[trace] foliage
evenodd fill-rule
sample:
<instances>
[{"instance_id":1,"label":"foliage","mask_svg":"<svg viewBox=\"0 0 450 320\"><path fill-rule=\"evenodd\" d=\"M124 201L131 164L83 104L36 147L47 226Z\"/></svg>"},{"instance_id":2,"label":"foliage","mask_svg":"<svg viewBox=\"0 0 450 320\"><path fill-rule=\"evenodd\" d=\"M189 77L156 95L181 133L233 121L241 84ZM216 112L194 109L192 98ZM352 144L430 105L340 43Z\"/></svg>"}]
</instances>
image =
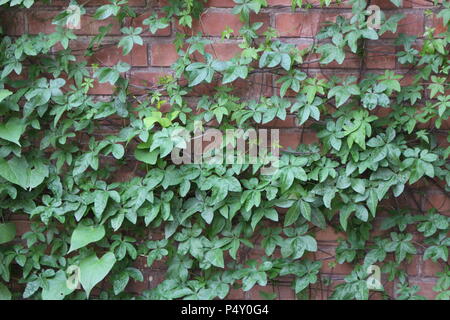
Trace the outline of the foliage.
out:
<instances>
[{"instance_id":1,"label":"foliage","mask_svg":"<svg viewBox=\"0 0 450 320\"><path fill-rule=\"evenodd\" d=\"M212 41L199 35L177 34L175 42L180 57L172 67L174 74L136 96L126 75L131 66L122 61L111 67L77 62L69 44L78 38L67 25L78 11L65 10L54 19L55 33L13 37L2 33L0 44L0 286L0 299L21 298L46 299L85 299L93 296L107 299L202 299L225 298L232 288L239 287L246 291L275 282L286 275L299 298L308 294L308 286L326 284L320 270L328 262L314 259L317 248L316 232L330 227L345 234L336 251L336 263L353 263L354 269L334 291L331 299L369 299L367 266L378 263L388 281L398 280L397 296L401 299L420 299L418 286L410 285L405 269L413 254L446 266L435 287L439 299L449 299L448 247L449 217L432 210L425 213L420 206L413 208L381 206L389 200L411 193L411 185L430 180L448 192L450 184L448 157L450 148L439 144L438 137L450 113L449 81L450 2L436 3L430 13L442 18L447 30L437 37L432 29L426 29L422 49L417 49L415 37L400 35L397 39L399 64L417 66L411 85L401 84L404 75L388 70L381 74L360 73L359 77L319 79L307 72L312 54L318 55L320 64L343 63L349 52L364 57L366 40L377 40L384 32L395 31L402 16L395 15L383 21L379 31L369 28L365 0L352 0L353 18L342 17L322 28L315 43L304 50L276 39L273 29L258 38L263 24L249 19L268 4L263 0L236 0L232 12L242 19L241 30L225 30L224 38L240 36L242 52L226 62L217 59L205 49ZM283 150L276 175L261 175L261 164L172 164L170 154L178 144L170 138L179 128L194 133L196 120L206 125L216 120L218 130L255 128L276 119L285 120L288 113L295 115L299 126L311 121L320 143L299 146L297 150ZM143 21L148 30L125 26L124 21L137 15L126 0L113 0L95 10L94 19L116 18L121 24L122 37L114 44L126 55L143 43L142 34L166 28L173 19L188 30L203 11L203 0L169 1L169 5ZM261 71L278 75L279 96L244 98L232 94L237 82ZM145 280L135 261L143 259L148 267L163 261L168 267L163 283L136 296L125 291L128 282ZM14 241L15 225L8 220L15 214L25 214L32 224L20 241ZM205 83L214 83L214 93L200 97L194 113L186 95ZM88 94L95 80L115 86L114 95L97 99ZM101 27L84 54L88 56L104 46L108 27ZM33 7L34 0L0 0L2 10ZM99 135L104 124L119 119L120 127L116 134ZM118 179L116 173L130 163L135 164L132 179ZM265 253L259 261L250 258L249 251L260 248ZM383 234L370 234L381 215ZM73 280L81 284L83 291L68 287L66 283ZM23 285L23 290L11 292L13 281ZM418 243L412 233L423 233L424 243ZM171 105L170 114L160 111L165 102ZM294 0L291 8L306 7L302 1ZM72 1L82 14L86 13L82 5ZM385 116L379 116L384 107L391 111ZM96 286L106 280L112 286Z\"/></svg>"}]
</instances>

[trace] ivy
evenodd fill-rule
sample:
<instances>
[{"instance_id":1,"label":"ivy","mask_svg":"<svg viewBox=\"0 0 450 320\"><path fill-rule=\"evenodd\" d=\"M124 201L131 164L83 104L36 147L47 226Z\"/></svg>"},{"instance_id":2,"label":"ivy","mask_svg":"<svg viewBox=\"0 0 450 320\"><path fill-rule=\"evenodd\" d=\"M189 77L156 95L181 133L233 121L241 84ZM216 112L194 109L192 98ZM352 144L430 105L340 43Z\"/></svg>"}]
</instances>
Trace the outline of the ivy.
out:
<instances>
[{"instance_id":1,"label":"ivy","mask_svg":"<svg viewBox=\"0 0 450 320\"><path fill-rule=\"evenodd\" d=\"M380 29L369 27L366 0L351 0L352 15L325 24L309 47L300 50L292 41L277 37L276 30L269 28L261 34L262 22L250 22L269 5L265 0L235 0L231 13L237 15L242 25L240 30L224 29L221 41L238 41L241 52L224 62L209 51L216 41L190 29L203 13L205 1L195 0L183 1L173 0L142 21L145 28L128 23L139 15L127 0L112 0L92 11L94 20L115 19L120 26L120 36L109 37L112 25L101 26L80 56L91 57L99 50L114 46L126 57L145 42L144 37L177 23L181 28L173 39L178 55L170 76L161 77L152 88L133 82L131 66L123 60L111 66L77 60L80 54L70 46L79 39L72 28L86 11L82 4L73 3L54 18L55 33L13 36L0 34L0 299L216 299L225 299L233 287L245 291L286 281L298 297L309 297L310 288L326 285L325 263L332 270L338 264L348 263L353 268L331 291L330 299L370 299L368 266L379 265L384 280L397 283L394 294L396 299L423 299L418 286L410 284L406 266L416 257L444 266L435 276L436 299L450 299L448 255L450 218L437 208L424 211L426 197L417 201L417 186L428 183L445 195L450 186L448 158L450 148L441 142L450 111L449 84L449 2L436 3L428 15L442 19L445 31L436 37L434 28L427 28L421 39L399 33L395 41L397 63L412 70L405 72L390 70L372 73L366 70L363 61L357 75L321 77L311 71L311 65L344 64L351 54L367 59L367 41L376 42L385 32L396 32L405 15L398 13L382 19ZM291 148L282 147L277 171L265 176L262 162L226 163L174 163L169 155L188 145L178 134L183 131L195 138L205 128L211 127L225 133L227 129L260 129L269 123L295 119L294 127L304 133L315 132L318 142ZM145 281L141 265L150 268L166 265L164 280L152 289L133 294L126 289L131 281ZM270 74L275 94L239 94L240 87L261 74ZM328 253L321 249L319 233L330 229L343 235L331 256L321 260L316 255ZM13 12L10 7L33 10L34 0L0 0L1 11ZM93 96L88 93L97 83L112 85L115 92L108 96ZM31 228L18 238L13 218L23 213ZM291 10L307 10L311 5L295 0ZM218 144L224 155L232 140ZM231 158L250 160L247 155L232 153ZM387 290L380 289L382 298L392 298ZM399 204L407 195L412 205ZM320 6L330 6L332 1L321 1ZM121 176L124 169L131 171L127 177ZM401 8L401 1L391 2ZM408 86L402 82L412 77Z\"/></svg>"}]
</instances>

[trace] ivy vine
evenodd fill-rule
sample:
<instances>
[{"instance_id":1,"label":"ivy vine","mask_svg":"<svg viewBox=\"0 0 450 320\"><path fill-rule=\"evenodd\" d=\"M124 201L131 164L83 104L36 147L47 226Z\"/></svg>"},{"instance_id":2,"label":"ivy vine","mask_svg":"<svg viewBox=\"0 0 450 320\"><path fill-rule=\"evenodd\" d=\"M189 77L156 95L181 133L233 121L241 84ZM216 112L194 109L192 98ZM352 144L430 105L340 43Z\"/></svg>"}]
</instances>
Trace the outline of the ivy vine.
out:
<instances>
[{"instance_id":1,"label":"ivy vine","mask_svg":"<svg viewBox=\"0 0 450 320\"><path fill-rule=\"evenodd\" d=\"M386 32L396 32L402 13L382 18L379 30L368 26L368 1L350 0L352 17L341 16L322 27L313 44L302 49L277 37L276 29L261 31L263 24L249 18L267 8L266 0L236 0L232 12L243 22L240 30L224 29L221 39L239 39L240 54L223 62L208 50L216 41L190 30L205 10L203 0L172 0L142 22L146 29L128 23L138 16L127 0L112 0L91 13L93 20L117 19L122 36L113 43L126 56L143 43L143 33L155 33L175 22L181 27L174 40L179 58L172 66L173 74L161 77L152 88L130 82L130 65L122 61L110 67L81 61L70 44L78 38L72 28L87 11L82 3L73 2L53 19L55 33L15 36L0 34L0 299L46 299L225 299L232 289L251 290L255 285L264 286L288 281L298 298L313 298L311 286L330 292L330 299L368 299L371 294L367 285L369 266L380 265L384 283L395 282L395 298L381 288L381 296L387 299L422 299L418 286L410 283L406 268L414 254L443 267L434 288L438 299L450 299L450 270L448 260L450 217L435 209L423 210L413 189L422 182L446 193L450 188L448 119L450 112L449 78L450 1L436 1L425 14L442 19L445 31L439 34L428 26L422 38L400 34L395 41L398 63L410 68L411 84L401 83L406 75L389 69L378 74L369 73L362 62L357 76L320 78L311 71L310 65L342 64L350 54L366 59L368 40L377 40ZM319 142L282 149L279 170L273 175L261 175L262 164L173 164L169 156L176 144L171 137L179 128L194 134L197 123L222 130L259 128L274 120L284 120L292 114L298 126L316 132ZM245 98L235 93L240 80L251 81L254 74L274 74L276 95ZM163 262L167 267L164 280L152 289L137 294L125 290L130 281L145 281L141 264L149 268ZM318 232L330 228L342 234L334 256L319 258ZM102 26L81 56L88 57L111 44L108 34L113 25ZM0 0L1 11L13 14L18 10L33 10L36 0ZM352 265L352 271L332 289L334 278L321 270L345 263ZM115 94L99 98L88 94L97 82L113 85ZM13 218L20 214L30 221L30 229L17 240ZM209 83L209 92L193 101L189 94ZM307 10L310 5L294 0L291 10ZM410 207L397 203L405 194L417 205ZM117 174L125 168L131 168L125 178ZM113 125L116 130L105 132L105 125ZM321 6L331 6L332 0L324 0ZM399 8L402 1L390 0ZM162 112L167 103L171 111ZM378 221L380 232L374 233Z\"/></svg>"}]
</instances>

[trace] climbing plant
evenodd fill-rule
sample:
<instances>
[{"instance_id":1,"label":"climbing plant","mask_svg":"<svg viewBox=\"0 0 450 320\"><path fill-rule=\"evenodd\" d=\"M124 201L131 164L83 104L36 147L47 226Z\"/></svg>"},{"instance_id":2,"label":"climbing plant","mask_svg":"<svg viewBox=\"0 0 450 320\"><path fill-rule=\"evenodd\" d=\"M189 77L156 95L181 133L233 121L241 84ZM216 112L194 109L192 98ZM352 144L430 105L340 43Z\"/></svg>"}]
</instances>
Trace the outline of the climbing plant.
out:
<instances>
[{"instance_id":1,"label":"climbing plant","mask_svg":"<svg viewBox=\"0 0 450 320\"><path fill-rule=\"evenodd\" d=\"M367 40L376 41L385 33L396 32L402 13L382 17L379 29L368 25L368 0L350 0L352 16L341 16L323 26L312 44L304 49L276 37L278 31L253 20L268 5L266 0L236 0L232 11L242 22L240 30L224 29L222 39L239 38L240 53L225 62L216 58L209 49L215 42L192 28L204 11L204 0L173 0L143 21L144 28L129 23L138 15L126 0L112 0L96 9L92 20L118 19L121 35L113 44L104 40L112 25L101 26L81 56L88 57L106 46L116 45L126 57L143 43L143 33L155 33L174 22L180 26L174 40L179 58L172 66L173 74L161 77L153 87L130 82L130 65L122 61L110 67L79 60L70 44L78 38L72 29L86 13L84 4L74 1L52 20L55 32L13 36L0 33L0 298L64 299L203 299L226 298L231 289L251 290L255 285L264 286L288 281L298 298L314 298L309 287L329 288L331 299L369 299L369 268L380 264L384 281L395 283L395 298L379 287L383 299L422 299L418 287L410 282L406 269L413 255L421 254L424 260L444 266L434 287L438 299L450 299L450 270L448 262L450 218L435 209L426 211L419 205L408 208L398 204L397 197L407 193L418 204L413 188L426 182L446 193L450 186L448 134L445 128L450 112L449 78L450 1L437 1L425 13L443 20L444 31L440 33L428 26L421 40L401 33L395 41L398 62L408 68L413 80L408 86L401 82L405 75L390 69L376 74L366 71L363 58L358 75L319 77L309 70L311 65L343 64L349 55L367 57ZM292 113L299 127L307 125L317 133L318 143L302 144L296 149L282 147L278 171L272 174L261 174L262 163L173 163L170 154L180 144L173 138L180 129L194 135L199 126L221 130L258 128L274 120L284 120ZM275 75L276 96L256 95L250 98L235 93L239 83L258 73ZM153 289L135 295L125 290L130 281L144 281L143 264L147 269L159 263L167 266L164 280ZM316 256L321 252L315 235L328 227L341 233L334 264ZM335 268L337 264L352 264L352 271L332 289L333 279L322 276L321 267ZM38 0L0 0L1 11L13 14L17 8L32 11ZM26 215L31 228L18 239L15 224L9 219L16 214ZM91 89L106 83L114 87L114 95L98 98L89 94ZM120 168L132 164L134 174L118 179ZM294 0L291 10L308 10L309 4ZM205 94L190 100L190 93L202 87ZM104 123L114 124L117 131L104 133ZM380 232L374 233L377 221L381 221ZM331 6L332 0L325 0L320 5ZM401 0L390 1L400 8Z\"/></svg>"}]
</instances>

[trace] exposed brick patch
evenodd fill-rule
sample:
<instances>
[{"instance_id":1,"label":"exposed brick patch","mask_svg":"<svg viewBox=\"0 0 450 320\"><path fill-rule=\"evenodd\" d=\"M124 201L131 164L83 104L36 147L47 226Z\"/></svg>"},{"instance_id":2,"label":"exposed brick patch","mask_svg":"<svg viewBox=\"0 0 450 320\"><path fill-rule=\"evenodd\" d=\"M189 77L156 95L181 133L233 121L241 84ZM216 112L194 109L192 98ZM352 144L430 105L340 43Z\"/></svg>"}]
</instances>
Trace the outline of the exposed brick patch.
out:
<instances>
[{"instance_id":1,"label":"exposed brick patch","mask_svg":"<svg viewBox=\"0 0 450 320\"><path fill-rule=\"evenodd\" d=\"M396 51L395 46L391 45L385 45L369 44L367 47L367 55L365 59L365 62L368 69L384 69L388 68L390 69L394 69L396 65Z\"/></svg>"},{"instance_id":2,"label":"exposed brick patch","mask_svg":"<svg viewBox=\"0 0 450 320\"><path fill-rule=\"evenodd\" d=\"M12 15L8 12L4 11L6 12L0 12L0 16L1 26L2 26L5 33L9 35L17 36L21 35L26 32L26 29L25 16L23 12L16 12Z\"/></svg>"},{"instance_id":3,"label":"exposed brick patch","mask_svg":"<svg viewBox=\"0 0 450 320\"><path fill-rule=\"evenodd\" d=\"M178 55L176 51L175 45L171 43L162 43L158 44L156 43L151 45L151 66L170 66L178 59Z\"/></svg>"}]
</instances>

